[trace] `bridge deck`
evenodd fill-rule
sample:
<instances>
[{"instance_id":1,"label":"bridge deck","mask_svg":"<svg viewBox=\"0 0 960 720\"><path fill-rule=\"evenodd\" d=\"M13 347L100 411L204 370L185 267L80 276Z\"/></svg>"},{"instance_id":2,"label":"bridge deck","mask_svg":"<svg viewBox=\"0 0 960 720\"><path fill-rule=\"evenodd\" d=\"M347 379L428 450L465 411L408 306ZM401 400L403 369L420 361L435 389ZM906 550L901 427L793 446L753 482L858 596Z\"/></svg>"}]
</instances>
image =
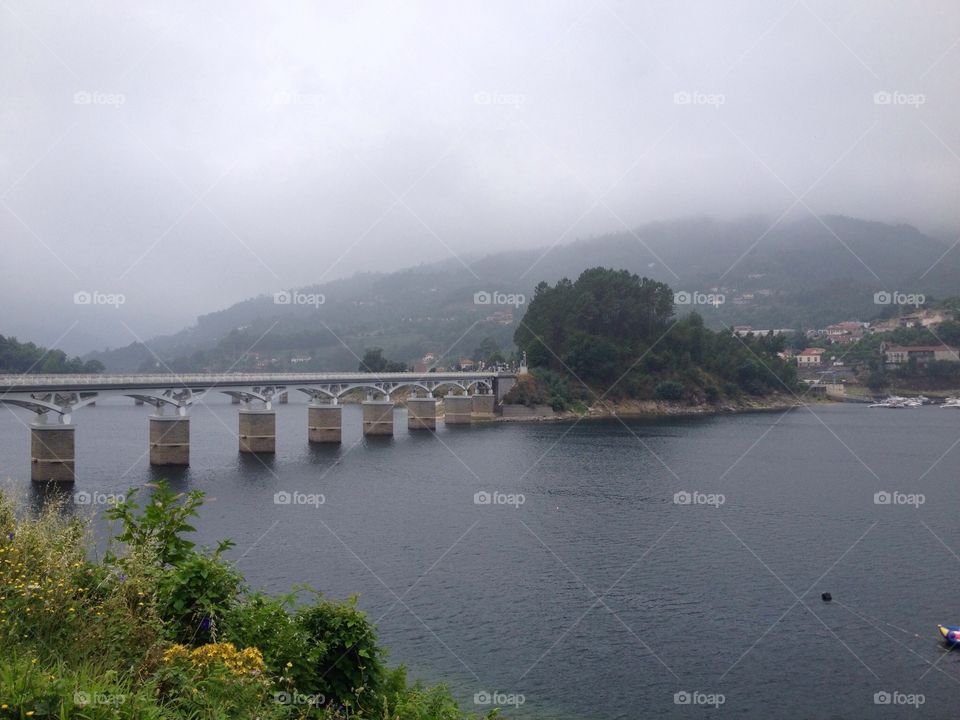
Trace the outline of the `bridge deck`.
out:
<instances>
[{"instance_id":1,"label":"bridge deck","mask_svg":"<svg viewBox=\"0 0 960 720\"><path fill-rule=\"evenodd\" d=\"M386 383L448 380L457 381L516 377L514 373L501 372L357 373L205 373L183 374L86 374L0 375L0 393L23 392L88 391L128 389L132 390L145 389L230 387L245 386L298 386L361 383Z\"/></svg>"}]
</instances>

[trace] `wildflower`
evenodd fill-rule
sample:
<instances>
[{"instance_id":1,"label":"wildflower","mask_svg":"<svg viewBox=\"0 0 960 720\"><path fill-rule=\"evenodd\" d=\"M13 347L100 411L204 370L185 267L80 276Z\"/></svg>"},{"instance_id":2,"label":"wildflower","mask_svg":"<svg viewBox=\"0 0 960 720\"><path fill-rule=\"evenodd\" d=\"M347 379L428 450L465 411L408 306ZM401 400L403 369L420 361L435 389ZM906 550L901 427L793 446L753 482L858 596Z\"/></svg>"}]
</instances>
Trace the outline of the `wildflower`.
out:
<instances>
[{"instance_id":1,"label":"wildflower","mask_svg":"<svg viewBox=\"0 0 960 720\"><path fill-rule=\"evenodd\" d=\"M293 663L289 661L286 663L286 667L288 668L292 668L293 667Z\"/></svg>"},{"instance_id":2,"label":"wildflower","mask_svg":"<svg viewBox=\"0 0 960 720\"><path fill-rule=\"evenodd\" d=\"M210 630L211 624L211 620L208 616L201 619L199 627L200 630L205 632Z\"/></svg>"}]
</instances>

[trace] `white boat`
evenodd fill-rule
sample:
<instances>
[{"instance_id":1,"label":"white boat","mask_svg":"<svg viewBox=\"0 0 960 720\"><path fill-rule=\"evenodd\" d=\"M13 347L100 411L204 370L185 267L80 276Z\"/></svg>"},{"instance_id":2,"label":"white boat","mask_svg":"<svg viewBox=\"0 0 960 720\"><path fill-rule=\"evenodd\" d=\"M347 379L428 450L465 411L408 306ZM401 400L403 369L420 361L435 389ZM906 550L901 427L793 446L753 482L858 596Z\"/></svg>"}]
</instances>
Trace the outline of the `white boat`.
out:
<instances>
[{"instance_id":1,"label":"white boat","mask_svg":"<svg viewBox=\"0 0 960 720\"><path fill-rule=\"evenodd\" d=\"M956 397L951 397L946 399L944 403L941 406L941 408L955 408L960 409L960 398Z\"/></svg>"},{"instance_id":2,"label":"white boat","mask_svg":"<svg viewBox=\"0 0 960 720\"><path fill-rule=\"evenodd\" d=\"M881 408L900 409L914 407L918 407L923 404L921 400L917 398L909 398L898 396L890 396L882 401L867 406L873 408Z\"/></svg>"}]
</instances>

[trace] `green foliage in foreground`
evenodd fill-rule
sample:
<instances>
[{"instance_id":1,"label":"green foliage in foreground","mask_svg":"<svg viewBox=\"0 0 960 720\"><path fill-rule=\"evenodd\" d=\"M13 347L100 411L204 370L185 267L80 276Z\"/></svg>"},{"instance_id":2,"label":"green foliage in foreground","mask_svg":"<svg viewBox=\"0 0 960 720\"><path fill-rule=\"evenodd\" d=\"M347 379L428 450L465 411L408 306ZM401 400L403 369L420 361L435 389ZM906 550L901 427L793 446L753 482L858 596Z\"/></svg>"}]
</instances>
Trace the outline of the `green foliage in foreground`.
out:
<instances>
[{"instance_id":1,"label":"green foliage in foreground","mask_svg":"<svg viewBox=\"0 0 960 720\"><path fill-rule=\"evenodd\" d=\"M88 521L66 517L55 503L35 518L18 518L13 499L0 493L0 719L47 718L162 720L317 718L371 720L463 720L467 717L443 687L409 685L403 668L388 669L373 626L352 600L334 602L309 589L278 598L248 591L240 574L220 556L230 545L227 541L212 551L198 550L184 536L202 501L202 493L175 494L162 482L142 509L132 498L108 511L122 529L102 561L91 560Z\"/></svg>"},{"instance_id":2,"label":"green foliage in foreground","mask_svg":"<svg viewBox=\"0 0 960 720\"><path fill-rule=\"evenodd\" d=\"M701 317L695 312L676 320L673 315L673 292L668 285L621 270L598 267L584 271L575 282L563 278L553 287L541 282L514 337L519 348L527 354L529 366L550 373L537 378L551 387L538 393L543 396L555 394L563 387L554 376L568 383L572 395L560 398L560 405L579 399L591 402L600 398L621 398L683 400L700 403L719 401L721 392L732 397L744 394L756 396L796 391L796 368L778 356L786 344L783 336L737 337L730 331L716 332L706 328ZM527 396L538 392L526 388Z\"/></svg>"}]
</instances>

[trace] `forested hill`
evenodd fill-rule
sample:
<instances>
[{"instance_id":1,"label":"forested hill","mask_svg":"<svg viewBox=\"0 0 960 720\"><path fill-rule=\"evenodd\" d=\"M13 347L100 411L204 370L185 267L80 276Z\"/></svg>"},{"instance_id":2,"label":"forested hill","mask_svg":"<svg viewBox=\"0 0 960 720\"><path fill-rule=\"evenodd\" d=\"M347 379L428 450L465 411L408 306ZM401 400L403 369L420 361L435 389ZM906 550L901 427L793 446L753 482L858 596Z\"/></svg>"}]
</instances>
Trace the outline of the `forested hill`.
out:
<instances>
[{"instance_id":1,"label":"forested hill","mask_svg":"<svg viewBox=\"0 0 960 720\"><path fill-rule=\"evenodd\" d=\"M77 357L68 357L63 351L41 347L29 342L23 343L14 338L0 335L0 373L102 373L103 365L97 360L84 361Z\"/></svg>"},{"instance_id":2,"label":"forested hill","mask_svg":"<svg viewBox=\"0 0 960 720\"><path fill-rule=\"evenodd\" d=\"M744 323L763 328L822 326L842 319L872 319L882 311L872 302L876 291L922 292L933 298L957 294L960 271L960 251L905 225L891 225L836 216L783 222L770 229L770 220L754 218L733 222L693 219L648 224L630 232L621 232L549 248L504 252L464 260L452 259L386 274L364 274L299 290L323 298L323 303L277 304L273 296L261 296L200 317L196 325L175 335L149 340L150 348L175 369L247 369L253 360L240 358L247 349L282 366L297 356L305 369L342 369L355 367L366 347L382 347L389 358L412 363L429 350L452 360L473 355L482 342L512 348L512 335L525 306L477 304L473 295L479 291L521 294L529 299L540 280L553 283L563 277L576 278L586 267L602 266L622 268L669 284L675 292L706 293L717 287L726 300L722 305L697 308L709 327ZM137 345L87 356L102 360L108 369L134 371L155 365L151 352Z\"/></svg>"}]
</instances>

